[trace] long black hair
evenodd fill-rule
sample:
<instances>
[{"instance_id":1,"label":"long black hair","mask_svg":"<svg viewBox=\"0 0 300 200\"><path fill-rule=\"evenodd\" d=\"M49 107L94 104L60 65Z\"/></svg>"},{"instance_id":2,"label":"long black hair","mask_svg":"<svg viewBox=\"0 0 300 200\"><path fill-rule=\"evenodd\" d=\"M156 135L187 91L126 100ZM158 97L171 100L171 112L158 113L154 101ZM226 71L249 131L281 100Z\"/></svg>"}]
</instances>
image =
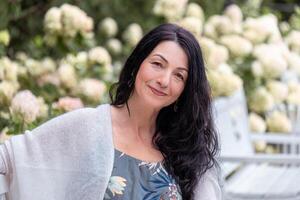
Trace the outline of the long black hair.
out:
<instances>
[{"instance_id":1,"label":"long black hair","mask_svg":"<svg viewBox=\"0 0 300 200\"><path fill-rule=\"evenodd\" d=\"M219 149L217 136L212 117L211 92L206 75L204 63L201 50L199 44L196 39L191 33L175 24L162 24L150 31L142 38L126 61L124 66L120 74L119 81L110 88L111 105L118 106L124 106L127 102L134 89L135 78L141 64L144 60L161 41L173 41L180 45L187 55L189 68L187 81L183 91L176 103L177 109L174 110L175 103L161 109L156 120L156 130L152 141L154 145L162 154L164 158L164 165L168 171L173 175L180 187L183 199L188 200L193 199L194 194L193 192L199 180L205 172L217 163L215 157Z\"/></svg>"}]
</instances>

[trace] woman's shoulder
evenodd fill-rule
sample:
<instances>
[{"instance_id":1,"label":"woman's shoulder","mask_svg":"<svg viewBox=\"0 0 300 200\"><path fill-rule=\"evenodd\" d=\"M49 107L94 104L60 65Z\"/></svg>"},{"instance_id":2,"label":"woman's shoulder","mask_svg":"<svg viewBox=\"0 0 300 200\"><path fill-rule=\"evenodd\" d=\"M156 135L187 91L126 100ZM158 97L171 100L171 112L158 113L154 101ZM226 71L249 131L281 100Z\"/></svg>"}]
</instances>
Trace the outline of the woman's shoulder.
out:
<instances>
[{"instance_id":1,"label":"woman's shoulder","mask_svg":"<svg viewBox=\"0 0 300 200\"><path fill-rule=\"evenodd\" d=\"M38 126L31 130L26 130L24 134L21 134L9 139L11 144L5 143L9 146L13 145L17 148L32 149L38 149L36 152L49 149L58 148L67 149L68 146L72 150L75 143L79 145L75 145L77 149L81 146L90 146L92 141L104 141L108 142L110 138L106 136L108 136L110 132L110 124L108 123L109 117L108 112L109 104L103 104L96 107L87 107L78 109L62 114L47 121ZM33 150L30 152L34 152Z\"/></svg>"},{"instance_id":2,"label":"woman's shoulder","mask_svg":"<svg viewBox=\"0 0 300 200\"><path fill-rule=\"evenodd\" d=\"M29 137L37 132L37 137L39 136L44 137L41 135L50 135L54 136L69 135L73 137L72 135L79 135L84 134L88 135L91 132L98 131L103 128L104 125L107 126L110 119L109 111L110 105L108 104L102 104L95 107L86 107L67 112L52 118L46 121L35 128L34 129L25 131L25 134Z\"/></svg>"},{"instance_id":3,"label":"woman's shoulder","mask_svg":"<svg viewBox=\"0 0 300 200\"><path fill-rule=\"evenodd\" d=\"M0 173L6 173L10 174L13 170L18 171L22 171L24 165L28 168L36 169L40 168L47 169L70 169L75 172L80 171L88 172L102 171L99 174L107 173L109 168L103 167L99 169L98 161L105 160L108 166L112 166L113 160L113 146L112 137L109 137L111 131L110 124L104 124L109 118L108 112L109 104L104 104L96 107L87 107L68 112L53 118L45 122L32 130L28 130L23 134L16 135L7 140L0 147ZM45 177L53 178L49 174L45 174ZM4 158L1 162L1 157ZM42 176L35 176L37 178ZM33 169L33 174L35 173Z\"/></svg>"},{"instance_id":4,"label":"woman's shoulder","mask_svg":"<svg viewBox=\"0 0 300 200\"><path fill-rule=\"evenodd\" d=\"M92 124L94 122L98 123L102 121L100 120L108 117L109 113L109 104L102 104L95 107L86 107L67 112L53 118L49 120L43 124L41 125L48 124L52 124L53 122L53 125L63 124L67 126L74 125L79 125L84 123L88 123ZM75 123L78 122L79 124Z\"/></svg>"},{"instance_id":5,"label":"woman's shoulder","mask_svg":"<svg viewBox=\"0 0 300 200\"><path fill-rule=\"evenodd\" d=\"M109 114L109 112L110 104L101 104L95 107L85 107L81 108L71 111L64 113L54 118L72 118L76 117L85 119L92 115L98 114L105 115Z\"/></svg>"}]
</instances>

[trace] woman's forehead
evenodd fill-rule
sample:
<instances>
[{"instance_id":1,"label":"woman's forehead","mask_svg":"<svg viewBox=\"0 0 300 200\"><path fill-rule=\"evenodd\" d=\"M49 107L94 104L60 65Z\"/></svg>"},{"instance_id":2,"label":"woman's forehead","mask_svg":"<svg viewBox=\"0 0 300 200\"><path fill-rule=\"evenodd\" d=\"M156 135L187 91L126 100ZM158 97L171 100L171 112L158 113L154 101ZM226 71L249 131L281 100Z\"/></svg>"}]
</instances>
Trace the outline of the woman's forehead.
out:
<instances>
[{"instance_id":1,"label":"woman's forehead","mask_svg":"<svg viewBox=\"0 0 300 200\"><path fill-rule=\"evenodd\" d=\"M183 67L187 69L188 69L188 59L186 54L184 50L180 45L175 42L171 41L165 41L160 43L154 48L149 57L158 58L167 63L171 65L175 65L177 67Z\"/></svg>"}]
</instances>

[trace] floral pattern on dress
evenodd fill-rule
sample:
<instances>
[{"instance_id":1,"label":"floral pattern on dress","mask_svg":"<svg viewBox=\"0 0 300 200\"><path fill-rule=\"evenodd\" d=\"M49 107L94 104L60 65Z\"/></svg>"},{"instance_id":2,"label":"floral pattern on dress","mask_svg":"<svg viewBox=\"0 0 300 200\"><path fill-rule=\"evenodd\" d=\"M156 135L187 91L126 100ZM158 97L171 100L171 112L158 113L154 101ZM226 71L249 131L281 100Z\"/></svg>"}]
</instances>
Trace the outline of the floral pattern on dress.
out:
<instances>
[{"instance_id":1,"label":"floral pattern on dress","mask_svg":"<svg viewBox=\"0 0 300 200\"><path fill-rule=\"evenodd\" d=\"M147 162L137 159L117 150L116 151L115 160L114 164L114 168L111 176L109 182L105 195L104 200L148 200L182 200L181 193L180 189L175 180L165 169L162 162Z\"/></svg>"},{"instance_id":2,"label":"floral pattern on dress","mask_svg":"<svg viewBox=\"0 0 300 200\"><path fill-rule=\"evenodd\" d=\"M111 176L108 184L108 187L107 187L110 192L111 192L112 196L118 195L122 195L124 190L126 186L126 179L122 177L118 176ZM105 199L111 199L109 194L106 191L105 195Z\"/></svg>"},{"instance_id":3,"label":"floral pattern on dress","mask_svg":"<svg viewBox=\"0 0 300 200\"><path fill-rule=\"evenodd\" d=\"M180 200L182 199L177 186L174 178L170 175L167 172L160 162L160 167L156 169L157 175L158 176L151 176L150 182L153 183L154 188L151 190L143 186L142 182L140 182L142 188L146 194L143 200L151 200L155 199L160 200ZM161 194L160 188L168 188L168 190Z\"/></svg>"},{"instance_id":4,"label":"floral pattern on dress","mask_svg":"<svg viewBox=\"0 0 300 200\"><path fill-rule=\"evenodd\" d=\"M143 161L137 166L146 166L152 174L152 176L158 173L162 170L164 170L164 169L161 162L147 162Z\"/></svg>"}]
</instances>

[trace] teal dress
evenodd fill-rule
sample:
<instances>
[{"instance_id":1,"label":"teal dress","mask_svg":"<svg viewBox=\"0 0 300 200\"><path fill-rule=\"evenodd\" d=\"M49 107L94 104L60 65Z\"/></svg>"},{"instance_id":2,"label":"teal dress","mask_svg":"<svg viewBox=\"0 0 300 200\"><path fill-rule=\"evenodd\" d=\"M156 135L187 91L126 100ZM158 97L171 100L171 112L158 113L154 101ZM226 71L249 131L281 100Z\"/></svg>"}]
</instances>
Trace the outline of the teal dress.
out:
<instances>
[{"instance_id":1,"label":"teal dress","mask_svg":"<svg viewBox=\"0 0 300 200\"><path fill-rule=\"evenodd\" d=\"M115 149L114 167L110 179L105 195L104 200L182 200L180 189L179 185L177 184L175 180L165 169L162 162L146 162L135 158L126 154Z\"/></svg>"}]
</instances>

